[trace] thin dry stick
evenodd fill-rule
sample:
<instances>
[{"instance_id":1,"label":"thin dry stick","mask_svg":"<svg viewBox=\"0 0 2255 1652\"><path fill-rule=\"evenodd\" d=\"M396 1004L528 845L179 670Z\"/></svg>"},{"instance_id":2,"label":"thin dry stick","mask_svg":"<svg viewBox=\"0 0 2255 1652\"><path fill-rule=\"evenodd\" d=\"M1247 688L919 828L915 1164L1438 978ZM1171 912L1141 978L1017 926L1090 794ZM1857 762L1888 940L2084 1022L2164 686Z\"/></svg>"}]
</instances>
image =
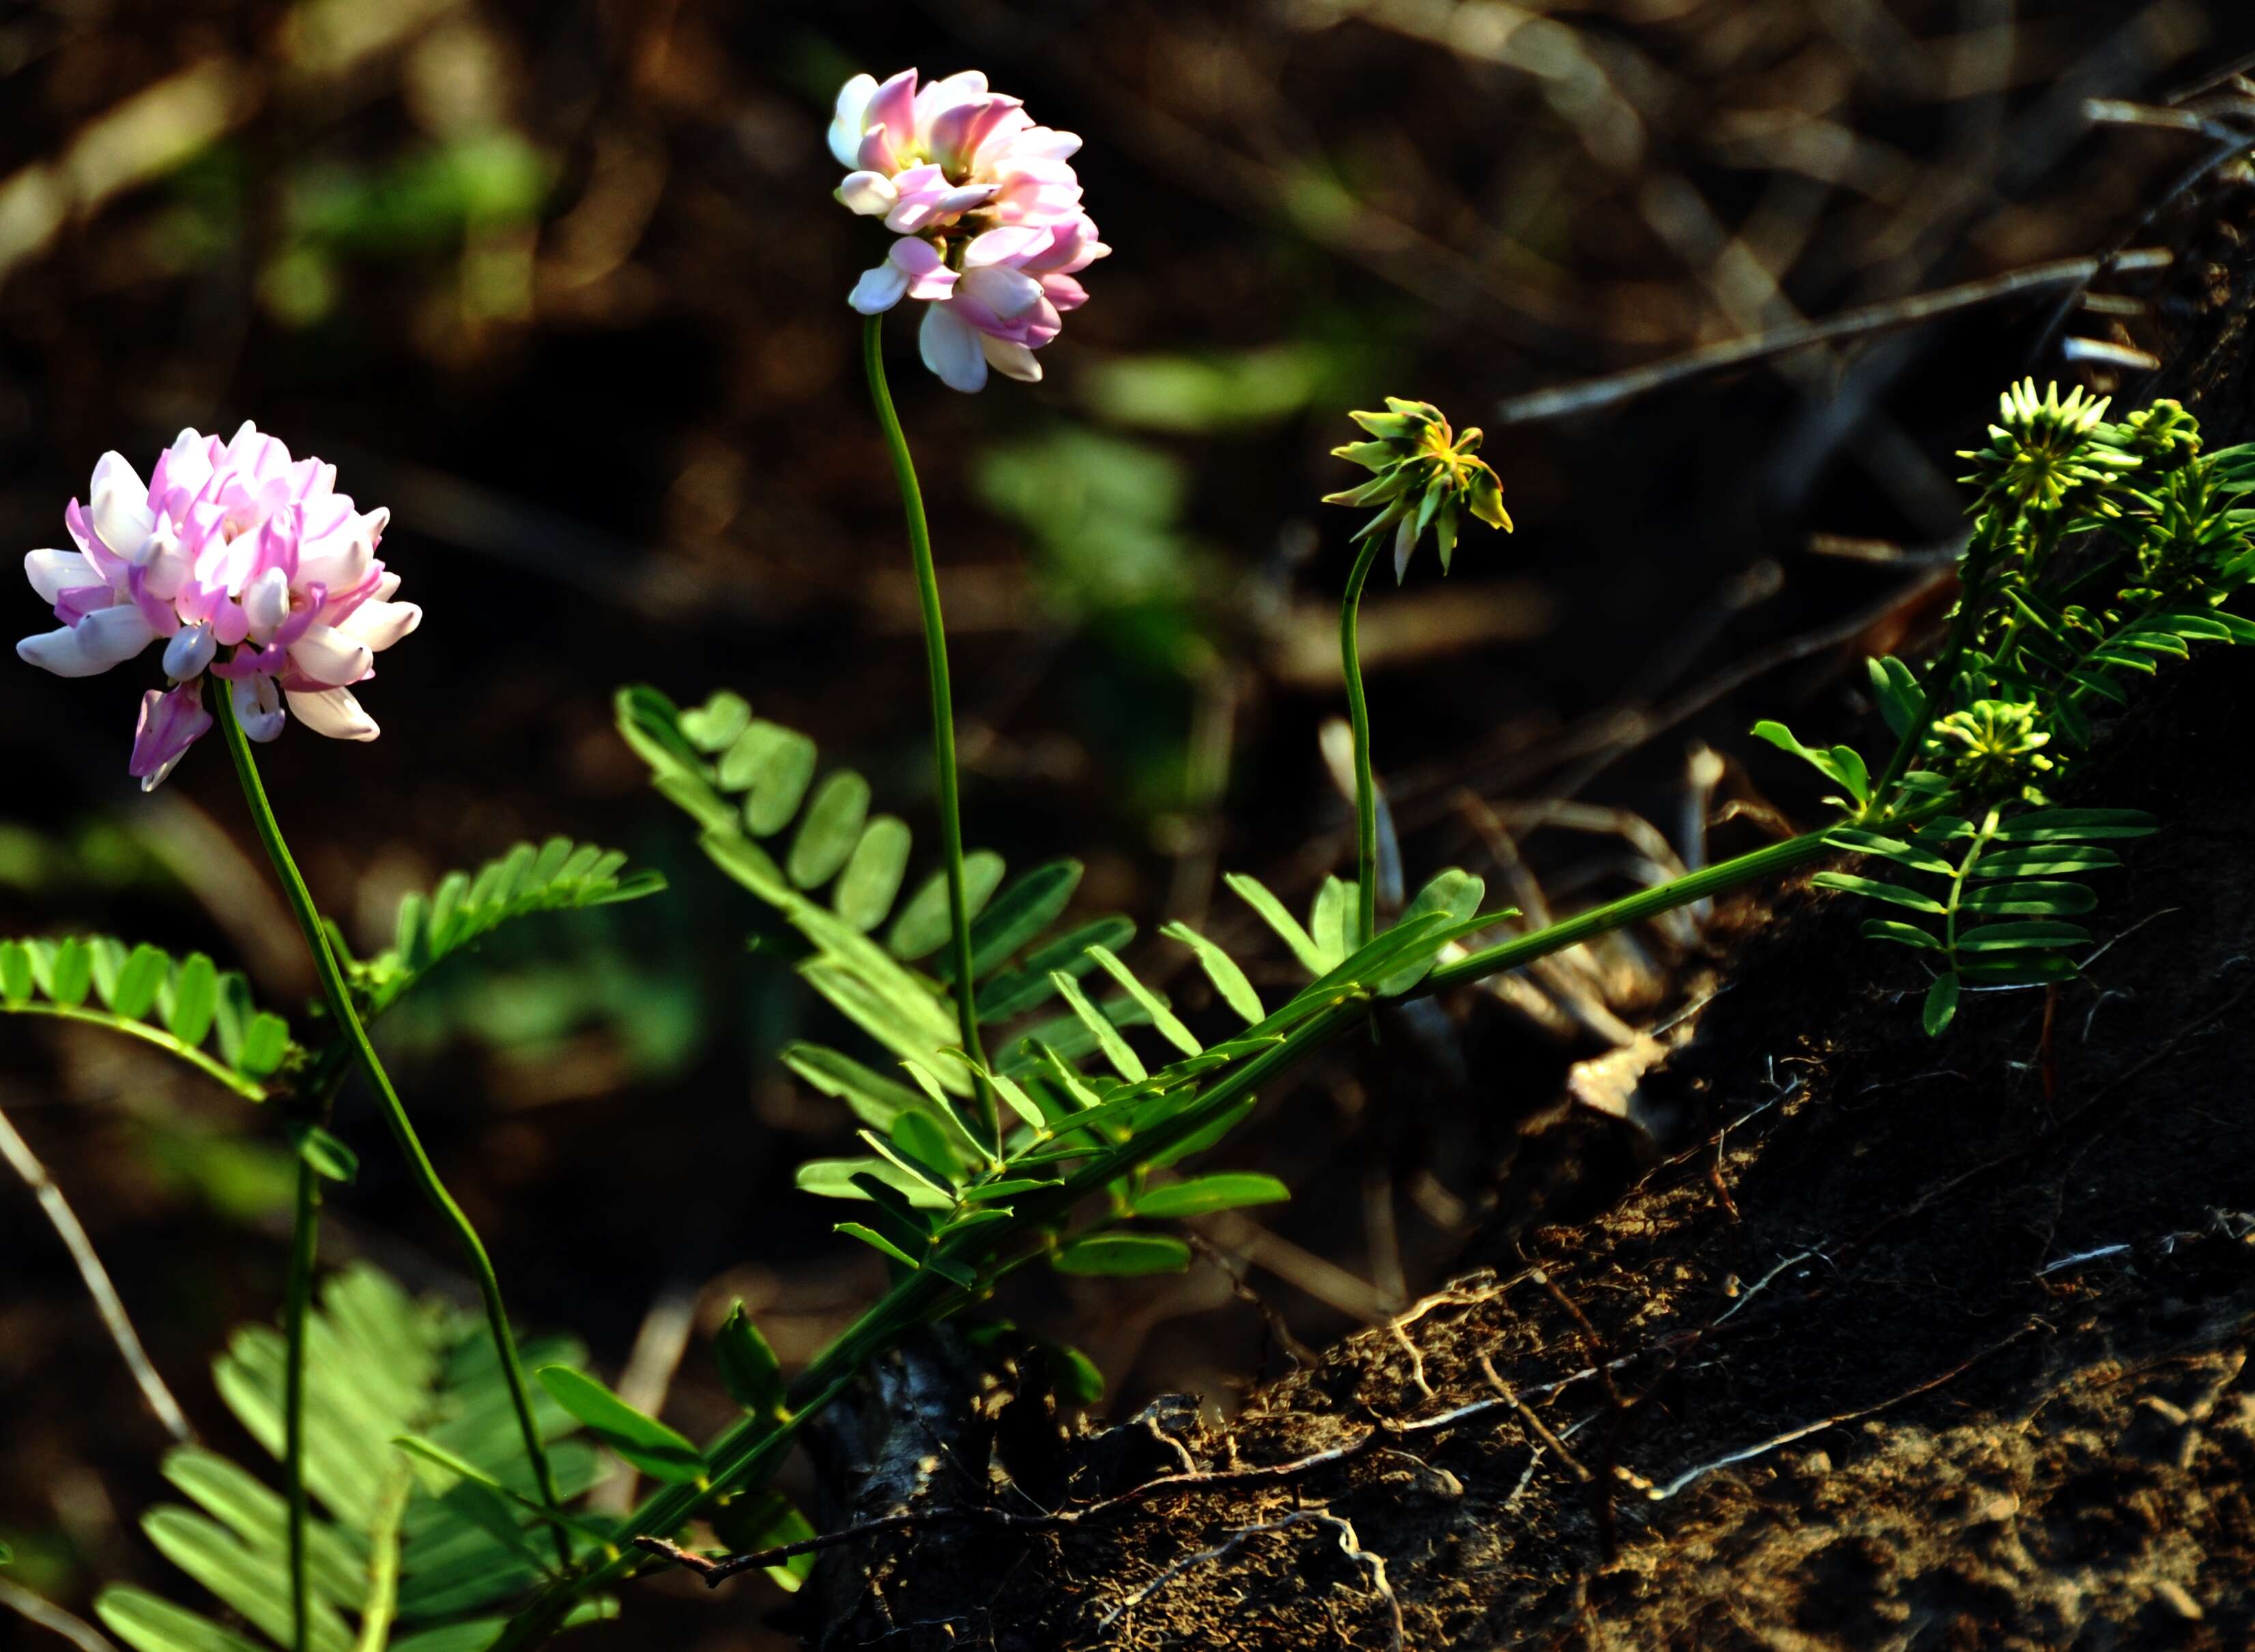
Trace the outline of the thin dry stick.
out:
<instances>
[{"instance_id":1,"label":"thin dry stick","mask_svg":"<svg viewBox=\"0 0 2255 1652\"><path fill-rule=\"evenodd\" d=\"M193 1444L198 1437L179 1404L151 1363L92 1243L60 1188L4 1113L0 1113L0 1152L32 1191L68 1251L112 1338L147 1403L168 1432L180 1444Z\"/></svg>"},{"instance_id":2,"label":"thin dry stick","mask_svg":"<svg viewBox=\"0 0 2255 1652\"><path fill-rule=\"evenodd\" d=\"M117 1647L88 1624L32 1592L4 1578L0 1578L0 1605L17 1613L31 1622L71 1642L85 1652L118 1652Z\"/></svg>"},{"instance_id":3,"label":"thin dry stick","mask_svg":"<svg viewBox=\"0 0 2255 1652\"><path fill-rule=\"evenodd\" d=\"M1505 401L1497 409L1496 424L1506 426L1550 419L1615 405L1666 385L1820 344L1900 329L2031 290L2066 284L2079 289L2104 270L2124 271L2165 268L2172 259L2166 248L2126 252L2110 260L2085 257L2058 260L1897 300L1854 309L1823 320L1794 325L1711 344L1657 363Z\"/></svg>"}]
</instances>

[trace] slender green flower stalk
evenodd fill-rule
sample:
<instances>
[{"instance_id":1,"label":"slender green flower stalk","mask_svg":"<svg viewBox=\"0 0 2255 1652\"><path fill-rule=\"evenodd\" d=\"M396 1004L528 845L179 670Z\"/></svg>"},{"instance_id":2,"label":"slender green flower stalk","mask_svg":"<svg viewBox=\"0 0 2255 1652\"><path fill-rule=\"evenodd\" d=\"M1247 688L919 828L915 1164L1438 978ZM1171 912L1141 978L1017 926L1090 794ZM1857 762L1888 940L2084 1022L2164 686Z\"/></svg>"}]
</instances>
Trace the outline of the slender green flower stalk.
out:
<instances>
[{"instance_id":1,"label":"slender green flower stalk","mask_svg":"<svg viewBox=\"0 0 2255 1652\"><path fill-rule=\"evenodd\" d=\"M999 1147L1001 1129L995 1096L984 1076L985 1064L974 997L973 962L966 890L955 732L944 620L927 521L913 459L889 389L882 359L882 316L872 315L863 327L863 355L871 398L882 429L900 491L919 596L929 671L934 755L951 919L954 998L964 1051L975 1065L981 1122L988 1142Z\"/></svg>"},{"instance_id":2,"label":"slender green flower stalk","mask_svg":"<svg viewBox=\"0 0 2255 1652\"><path fill-rule=\"evenodd\" d=\"M1359 654L1359 612L1360 598L1380 542L1378 535L1366 535L1348 578L1341 606L1340 646L1352 729L1356 789L1359 908L1359 928L1352 944L1359 945L1375 935L1375 895L1377 878L1376 798L1368 711Z\"/></svg>"},{"instance_id":3,"label":"slender green flower stalk","mask_svg":"<svg viewBox=\"0 0 2255 1652\"><path fill-rule=\"evenodd\" d=\"M476 1229L443 1185L365 1031L321 918L281 833L231 696L220 694L218 719L256 828L307 944L331 1013L378 1098L381 1110L421 1193L452 1228L476 1279L542 1502L551 1508L561 1508L551 1465L534 1417L521 1362L492 1264ZM559 1558L568 1558L568 1546L558 1528L556 1537Z\"/></svg>"},{"instance_id":4,"label":"slender green flower stalk","mask_svg":"<svg viewBox=\"0 0 2255 1652\"><path fill-rule=\"evenodd\" d=\"M285 1299L285 1440L284 1460L287 1507L287 1549L291 1595L292 1652L308 1652L310 1631L306 1557L307 1496L305 1475L305 1406L306 1335L318 1245L320 1176L303 1154L296 1166L296 1191L292 1251Z\"/></svg>"},{"instance_id":5,"label":"slender green flower stalk","mask_svg":"<svg viewBox=\"0 0 2255 1652\"><path fill-rule=\"evenodd\" d=\"M1349 577L1341 607L1340 648L1352 722L1357 793L1359 918L1358 944L1376 935L1376 800L1366 703L1359 654L1359 606L1385 530L1390 528L1397 584L1402 580L1416 547L1430 529L1435 537L1444 577L1450 567L1462 519L1466 514L1508 533L1514 526L1501 502L1502 486L1492 467L1475 456L1483 438L1477 427L1457 435L1436 406L1388 396L1386 411L1354 411L1349 416L1373 438L1334 448L1332 453L1374 472L1371 482L1324 497L1326 503L1380 508L1354 535L1360 548Z\"/></svg>"}]
</instances>

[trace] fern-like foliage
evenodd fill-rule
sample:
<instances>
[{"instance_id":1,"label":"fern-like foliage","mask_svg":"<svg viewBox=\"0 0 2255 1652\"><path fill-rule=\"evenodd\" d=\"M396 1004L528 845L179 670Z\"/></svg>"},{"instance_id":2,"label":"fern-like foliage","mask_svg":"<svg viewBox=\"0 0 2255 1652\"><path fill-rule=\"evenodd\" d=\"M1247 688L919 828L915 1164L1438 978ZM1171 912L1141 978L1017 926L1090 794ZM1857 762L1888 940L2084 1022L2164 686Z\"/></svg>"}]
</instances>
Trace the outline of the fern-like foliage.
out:
<instances>
[{"instance_id":1,"label":"fern-like foliage","mask_svg":"<svg viewBox=\"0 0 2255 1652\"><path fill-rule=\"evenodd\" d=\"M1051 1201L1052 1262L1067 1271L1123 1273L1185 1265L1189 1252L1177 1238L1121 1227L1135 1216L1178 1216L1285 1197L1273 1178L1225 1174L1188 1181L1156 1180L1167 1167L1219 1140L1245 1111L1240 1106L1154 1152L1139 1145L1196 1108L1206 1084L1234 1065L1276 1047L1321 1010L1412 990L1449 940L1479 925L1480 879L1450 871L1426 886L1394 928L1350 955L1356 886L1332 877L1318 891L1304 927L1256 879L1233 875L1229 885L1282 939L1315 982L1271 1013L1240 965L1212 941L1178 924L1163 932L1185 948L1244 1031L1209 1047L1119 956L1134 928L1125 917L1099 918L1050 936L1079 879L1077 863L1051 862L1004 885L998 856L967 857L982 1022L1008 1025L987 1068L976 1069L962 1053L947 983L914 967L941 947L949 932L945 885L937 872L902 903L908 830L892 816L869 817L868 782L846 771L816 782L815 747L802 734L755 719L741 697L725 693L687 712L650 688L635 688L619 696L621 730L651 766L657 787L702 825L702 845L720 867L791 922L810 947L798 972L895 1060L896 1078L826 1046L793 1044L783 1059L810 1085L844 1102L859 1121L866 1155L806 1163L797 1174L803 1190L862 1203L866 1218L839 1227L906 1270L930 1268L968 1288L982 1264L952 1258L958 1236L1001 1227L1028 1198ZM1058 1199L1073 1173L1108 1158L1120 1163L1120 1200L1107 1221L1064 1236L1071 1203ZM988 1138L966 1103L982 1079L1007 1111L1001 1141ZM797 821L780 861L755 839L777 836ZM1063 1013L1025 1018L1055 1002Z\"/></svg>"},{"instance_id":2,"label":"fern-like foliage","mask_svg":"<svg viewBox=\"0 0 2255 1652\"><path fill-rule=\"evenodd\" d=\"M306 1058L282 1017L256 1007L246 978L239 971L221 971L201 952L178 958L156 947L101 936L0 941L0 1012L53 1016L102 1026L165 1050L248 1099L264 1101L274 1081L301 1066Z\"/></svg>"},{"instance_id":3,"label":"fern-like foliage","mask_svg":"<svg viewBox=\"0 0 2255 1652\"><path fill-rule=\"evenodd\" d=\"M504 923L530 914L600 906L642 899L666 887L663 873L645 870L621 878L628 858L624 852L578 843L559 835L538 845L523 842L473 872L459 871L447 874L428 895L412 892L400 902L393 945L370 960L352 962L349 976L370 1014L379 1014L447 957L470 946Z\"/></svg>"},{"instance_id":4,"label":"fern-like foliage","mask_svg":"<svg viewBox=\"0 0 2255 1652\"><path fill-rule=\"evenodd\" d=\"M494 1638L506 1610L558 1565L552 1540L529 1513L534 1480L485 1326L438 1301L416 1301L376 1269L358 1265L328 1279L308 1323L305 1478L315 1508L307 1542L311 1644L315 1652L474 1652ZM191 1580L197 1604L186 1606L133 1586L111 1586L95 1602L102 1623L134 1652L255 1652L291 1644L292 1615L284 1495L260 1476L215 1451L186 1446L166 1457L162 1471L186 1502L153 1508L141 1523L152 1544ZM252 1438L277 1460L283 1449L284 1340L272 1327L241 1327L214 1366L220 1396ZM582 1494L597 1476L598 1453L586 1439L558 1438L549 1452L562 1495ZM566 1409L544 1400L538 1408L544 1435L569 1435L580 1424ZM466 1472L435 1469L394 1442L416 1435ZM526 1346L527 1359L577 1363L577 1347L555 1340ZM607 1607L591 1601L580 1615L601 1615Z\"/></svg>"},{"instance_id":5,"label":"fern-like foliage","mask_svg":"<svg viewBox=\"0 0 2255 1652\"><path fill-rule=\"evenodd\" d=\"M1960 564L1961 595L1942 654L1922 676L1893 656L1869 662L1873 695L1898 746L1878 780L1853 748L1810 749L1774 722L1753 732L1809 761L1839 787L1844 821L1829 843L1889 863L1914 881L1827 871L1814 881L1893 906L1900 915L1869 921L1865 935L1912 948L1930 970L1923 1021L1937 1035L1952 1022L1963 988L2048 985L2071 978L2088 934L2073 921L2098 905L2083 877L2119 864L2108 843L2147 835L2154 822L2133 810L2052 808L2048 789L2091 742L2098 718L2129 701L2132 684L2202 642L2255 642L2255 623L2223 607L2255 575L2255 446L2203 452L2197 420L2169 401L2108 423L2106 403L2022 383L2006 395L1985 447L1970 453L1973 523Z\"/></svg>"}]
</instances>

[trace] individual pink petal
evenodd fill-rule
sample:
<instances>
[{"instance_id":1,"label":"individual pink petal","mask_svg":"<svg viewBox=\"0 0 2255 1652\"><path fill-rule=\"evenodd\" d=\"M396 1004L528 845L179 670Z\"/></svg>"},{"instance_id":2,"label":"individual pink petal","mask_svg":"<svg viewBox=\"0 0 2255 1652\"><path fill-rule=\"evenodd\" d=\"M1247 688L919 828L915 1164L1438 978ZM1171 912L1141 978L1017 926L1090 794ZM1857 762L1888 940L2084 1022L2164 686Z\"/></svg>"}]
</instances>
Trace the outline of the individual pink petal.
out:
<instances>
[{"instance_id":1,"label":"individual pink petal","mask_svg":"<svg viewBox=\"0 0 2255 1652\"><path fill-rule=\"evenodd\" d=\"M1044 299L1040 283L1019 270L997 263L966 269L959 284L963 294L1006 322L1015 322L1034 312Z\"/></svg>"},{"instance_id":2,"label":"individual pink petal","mask_svg":"<svg viewBox=\"0 0 2255 1652\"><path fill-rule=\"evenodd\" d=\"M210 729L214 720L203 705L203 685L200 678L163 693L152 690L144 696L128 774L141 780L145 793L161 783L196 740Z\"/></svg>"},{"instance_id":3,"label":"individual pink petal","mask_svg":"<svg viewBox=\"0 0 2255 1652\"><path fill-rule=\"evenodd\" d=\"M376 738L381 731L348 688L333 688L319 690L285 690L289 710L313 732L334 738L366 742Z\"/></svg>"},{"instance_id":4,"label":"individual pink petal","mask_svg":"<svg viewBox=\"0 0 2255 1652\"><path fill-rule=\"evenodd\" d=\"M882 127L888 133L896 150L908 150L914 143L916 136L916 103L918 77L917 70L910 68L901 71L880 84L869 101L864 117L868 128Z\"/></svg>"},{"instance_id":5,"label":"individual pink petal","mask_svg":"<svg viewBox=\"0 0 2255 1652\"><path fill-rule=\"evenodd\" d=\"M989 230L975 237L966 249L963 262L966 270L1030 257L1050 247L1052 237L1047 228L1029 227L1012 227Z\"/></svg>"}]
</instances>

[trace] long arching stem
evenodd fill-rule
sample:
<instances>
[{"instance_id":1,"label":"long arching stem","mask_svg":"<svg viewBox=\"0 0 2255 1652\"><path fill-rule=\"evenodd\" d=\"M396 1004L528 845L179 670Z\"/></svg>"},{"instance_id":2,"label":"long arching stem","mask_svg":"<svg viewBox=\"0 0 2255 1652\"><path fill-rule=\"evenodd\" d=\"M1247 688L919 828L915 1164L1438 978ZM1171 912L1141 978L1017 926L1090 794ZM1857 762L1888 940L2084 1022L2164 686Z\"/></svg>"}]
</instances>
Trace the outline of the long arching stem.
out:
<instances>
[{"instance_id":1,"label":"long arching stem","mask_svg":"<svg viewBox=\"0 0 2255 1652\"><path fill-rule=\"evenodd\" d=\"M218 718L254 823L306 940L329 1009L377 1097L383 1117L422 1194L452 1228L477 1284L542 1501L552 1509L559 1506L551 1467L536 1423L522 1365L490 1259L476 1230L440 1180L370 1041L312 896L285 842L227 687L221 685L214 695ZM560 1559L569 1560L568 1546L558 1527L556 1542Z\"/></svg>"},{"instance_id":2,"label":"long arching stem","mask_svg":"<svg viewBox=\"0 0 2255 1652\"><path fill-rule=\"evenodd\" d=\"M1359 932L1348 945L1350 950L1375 936L1375 893L1377 877L1376 800L1367 707L1359 661L1358 636L1359 601L1383 535L1373 534L1366 537L1348 578L1341 606L1340 647L1352 724L1356 788Z\"/></svg>"},{"instance_id":3,"label":"long arching stem","mask_svg":"<svg viewBox=\"0 0 2255 1652\"><path fill-rule=\"evenodd\" d=\"M934 754L952 937L953 993L964 1051L982 1071L985 1065L974 998L973 953L965 882L954 723L945 627L927 521L911 454L889 391L882 360L881 317L872 315L864 326L863 356L871 397L885 437L902 499L920 601L929 670ZM976 1086L987 1140L1000 1146L999 1121L993 1091L980 1075Z\"/></svg>"}]
</instances>

